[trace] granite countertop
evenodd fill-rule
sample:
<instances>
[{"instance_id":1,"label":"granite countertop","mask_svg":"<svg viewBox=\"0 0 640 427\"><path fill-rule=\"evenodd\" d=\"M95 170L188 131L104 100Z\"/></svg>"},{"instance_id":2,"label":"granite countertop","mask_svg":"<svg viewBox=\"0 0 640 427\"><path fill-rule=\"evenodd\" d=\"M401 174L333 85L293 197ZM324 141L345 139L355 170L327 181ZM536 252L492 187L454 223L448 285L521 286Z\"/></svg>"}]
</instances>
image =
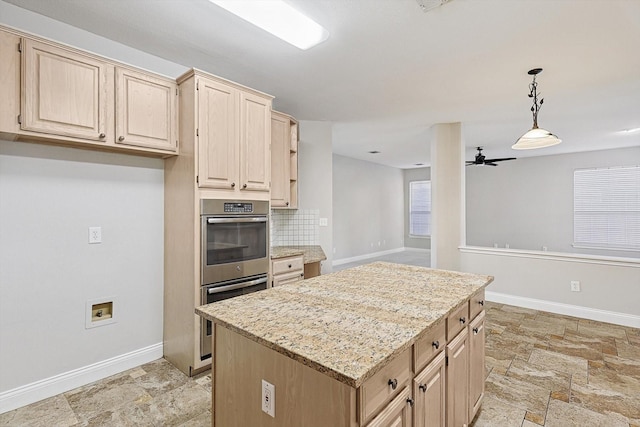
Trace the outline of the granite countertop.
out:
<instances>
[{"instance_id":1,"label":"granite countertop","mask_svg":"<svg viewBox=\"0 0 640 427\"><path fill-rule=\"evenodd\" d=\"M461 304L490 284L494 277L381 262L377 262L225 300L196 308L196 313L350 386L357 388L396 356L408 348Z\"/></svg>"},{"instance_id":2,"label":"granite countertop","mask_svg":"<svg viewBox=\"0 0 640 427\"><path fill-rule=\"evenodd\" d=\"M275 259L298 255L303 255L304 263L306 264L318 262L326 260L327 258L320 245L304 245L300 246L277 246L271 247L270 254L271 259Z\"/></svg>"}]
</instances>

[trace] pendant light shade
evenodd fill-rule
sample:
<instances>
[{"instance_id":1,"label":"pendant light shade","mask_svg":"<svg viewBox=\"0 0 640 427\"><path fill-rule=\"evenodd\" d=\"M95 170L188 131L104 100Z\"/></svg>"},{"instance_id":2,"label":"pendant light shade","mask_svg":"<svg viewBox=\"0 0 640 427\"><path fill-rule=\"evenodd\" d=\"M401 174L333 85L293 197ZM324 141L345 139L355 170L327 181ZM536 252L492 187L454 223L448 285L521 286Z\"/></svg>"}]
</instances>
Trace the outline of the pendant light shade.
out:
<instances>
[{"instance_id":1,"label":"pendant light shade","mask_svg":"<svg viewBox=\"0 0 640 427\"><path fill-rule=\"evenodd\" d=\"M541 99L538 103L538 98L536 76L543 70L540 68L529 70L528 74L533 76L533 81L530 85L530 92L528 96L533 99L534 103L531 109L533 116L533 127L518 139L518 140L512 147L512 149L532 149L548 147L559 144L562 141L557 136L546 130L539 128L537 123L538 113L545 99Z\"/></svg>"},{"instance_id":2,"label":"pendant light shade","mask_svg":"<svg viewBox=\"0 0 640 427\"><path fill-rule=\"evenodd\" d=\"M557 136L544 129L536 128L532 128L519 138L517 142L511 147L514 149L531 149L548 147L559 144L562 141Z\"/></svg>"}]
</instances>

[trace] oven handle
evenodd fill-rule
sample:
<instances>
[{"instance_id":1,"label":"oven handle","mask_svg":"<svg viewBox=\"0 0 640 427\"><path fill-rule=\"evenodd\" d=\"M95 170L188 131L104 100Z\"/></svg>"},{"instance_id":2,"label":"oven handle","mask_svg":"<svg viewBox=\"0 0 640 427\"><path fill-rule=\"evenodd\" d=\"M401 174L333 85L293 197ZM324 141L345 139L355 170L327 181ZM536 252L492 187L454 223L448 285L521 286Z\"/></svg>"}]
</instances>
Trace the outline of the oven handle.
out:
<instances>
[{"instance_id":1,"label":"oven handle","mask_svg":"<svg viewBox=\"0 0 640 427\"><path fill-rule=\"evenodd\" d=\"M211 295L212 294L233 290L264 283L267 283L267 278L266 277L262 278L256 279L250 281L234 284L217 287L211 287L207 289L207 294Z\"/></svg>"},{"instance_id":2,"label":"oven handle","mask_svg":"<svg viewBox=\"0 0 640 427\"><path fill-rule=\"evenodd\" d=\"M211 218L207 218L207 223L211 224L218 223L237 223L244 222L248 223L257 222L267 222L267 217L233 217L213 218L209 217Z\"/></svg>"}]
</instances>

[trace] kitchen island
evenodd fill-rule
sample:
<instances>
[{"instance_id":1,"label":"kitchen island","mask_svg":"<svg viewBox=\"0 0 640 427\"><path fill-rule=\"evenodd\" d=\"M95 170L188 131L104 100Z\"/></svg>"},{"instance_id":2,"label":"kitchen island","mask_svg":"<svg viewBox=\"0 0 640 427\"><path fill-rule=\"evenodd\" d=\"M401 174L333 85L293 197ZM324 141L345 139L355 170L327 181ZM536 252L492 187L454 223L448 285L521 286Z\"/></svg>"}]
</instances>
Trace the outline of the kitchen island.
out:
<instances>
[{"instance_id":1,"label":"kitchen island","mask_svg":"<svg viewBox=\"0 0 640 427\"><path fill-rule=\"evenodd\" d=\"M484 288L492 281L493 277L378 262L231 299L196 308L196 313L214 322L212 381L213 385L212 422L215 427L246 426L365 426L388 425L395 419L401 425L444 425L446 415L448 425L464 425L473 417L481 399L469 398L479 358L484 365L484 331L478 321L483 321ZM263 380L276 387L268 402L263 402ZM473 336L482 337L474 352L469 330L473 326ZM273 405L275 417L263 412L263 405ZM484 384L484 366L479 376ZM432 424L431 419L438 419L441 424Z\"/></svg>"}]
</instances>

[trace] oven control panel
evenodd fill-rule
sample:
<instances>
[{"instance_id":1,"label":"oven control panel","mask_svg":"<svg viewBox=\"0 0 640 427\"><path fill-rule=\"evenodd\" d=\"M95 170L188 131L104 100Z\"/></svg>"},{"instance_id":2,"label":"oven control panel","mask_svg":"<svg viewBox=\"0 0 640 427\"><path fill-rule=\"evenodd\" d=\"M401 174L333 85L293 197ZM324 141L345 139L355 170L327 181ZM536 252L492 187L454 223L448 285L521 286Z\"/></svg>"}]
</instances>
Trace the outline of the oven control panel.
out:
<instances>
[{"instance_id":1,"label":"oven control panel","mask_svg":"<svg viewBox=\"0 0 640 427\"><path fill-rule=\"evenodd\" d=\"M227 202L228 203L224 203L224 213L253 213L253 203L241 203L235 202L231 203Z\"/></svg>"}]
</instances>

